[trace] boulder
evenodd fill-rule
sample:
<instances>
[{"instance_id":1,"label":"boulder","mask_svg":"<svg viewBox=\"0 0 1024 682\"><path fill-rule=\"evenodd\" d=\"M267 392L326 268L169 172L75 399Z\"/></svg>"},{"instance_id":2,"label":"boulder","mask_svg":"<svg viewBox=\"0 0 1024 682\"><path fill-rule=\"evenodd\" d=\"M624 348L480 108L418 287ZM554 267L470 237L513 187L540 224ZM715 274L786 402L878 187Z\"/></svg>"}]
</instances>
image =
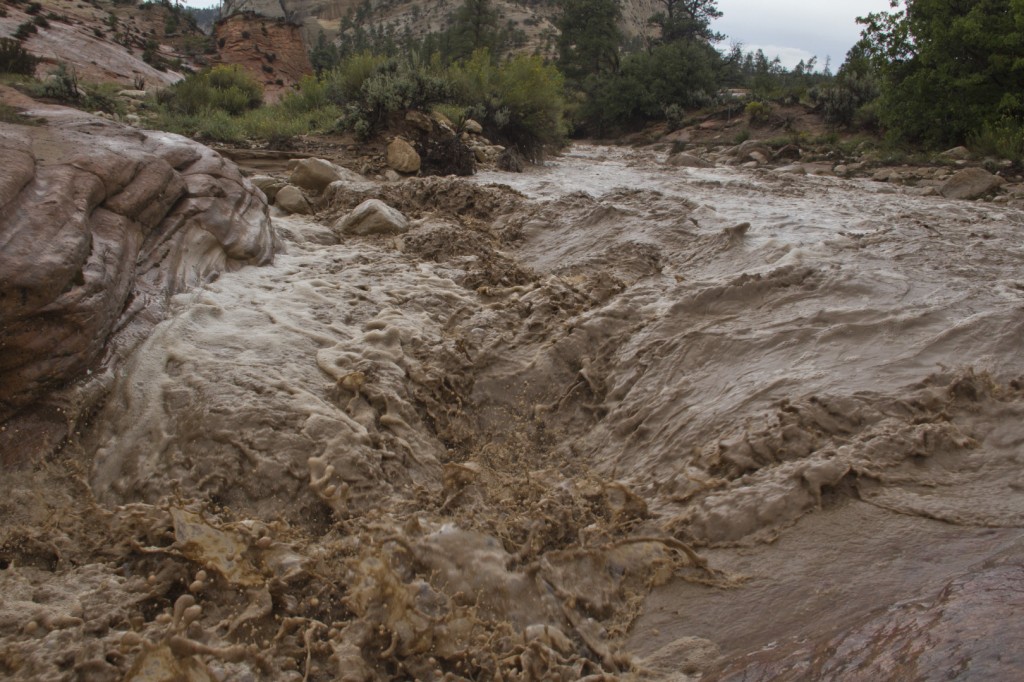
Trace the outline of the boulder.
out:
<instances>
[{"instance_id":1,"label":"boulder","mask_svg":"<svg viewBox=\"0 0 1024 682\"><path fill-rule=\"evenodd\" d=\"M287 184L283 180L271 176L261 175L251 176L250 181L263 192L266 197L268 202L273 203L278 192L281 189Z\"/></svg>"},{"instance_id":2,"label":"boulder","mask_svg":"<svg viewBox=\"0 0 1024 682\"><path fill-rule=\"evenodd\" d=\"M293 185L288 184L281 188L276 194L274 205L290 213L297 214L308 214L312 212L311 206L302 191Z\"/></svg>"},{"instance_id":3,"label":"boulder","mask_svg":"<svg viewBox=\"0 0 1024 682\"><path fill-rule=\"evenodd\" d=\"M761 155L766 159L771 156L771 150L766 144L758 140L747 140L734 148L733 155L740 161L748 161L752 159L752 154L757 153Z\"/></svg>"},{"instance_id":4,"label":"boulder","mask_svg":"<svg viewBox=\"0 0 1024 682\"><path fill-rule=\"evenodd\" d=\"M171 297L228 270L272 261L276 244L264 196L228 161L210 149L179 135L134 129L62 107L40 106L32 115L48 119L45 126L0 125L0 245L0 466L31 462L53 451L103 396L110 375L166 314ZM60 419L51 419L57 404L76 407L59 409Z\"/></svg>"},{"instance_id":5,"label":"boulder","mask_svg":"<svg viewBox=\"0 0 1024 682\"><path fill-rule=\"evenodd\" d=\"M468 133L475 135L483 135L483 128L481 124L476 121L472 119L467 119L464 124L464 130Z\"/></svg>"},{"instance_id":6,"label":"boulder","mask_svg":"<svg viewBox=\"0 0 1024 682\"><path fill-rule=\"evenodd\" d=\"M967 168L956 173L942 184L939 191L943 197L950 199L972 200L982 197L998 189L1004 182L1003 178L992 174L980 168Z\"/></svg>"},{"instance_id":7,"label":"boulder","mask_svg":"<svg viewBox=\"0 0 1024 682\"><path fill-rule=\"evenodd\" d=\"M672 166L680 167L699 168L708 168L713 167L713 164L697 156L688 153L680 152L669 156L666 163Z\"/></svg>"},{"instance_id":8,"label":"boulder","mask_svg":"<svg viewBox=\"0 0 1024 682\"><path fill-rule=\"evenodd\" d=\"M332 182L343 180L354 182L363 182L363 176L323 159L315 158L308 158L297 161L289 178L289 183L298 187L315 192L320 193Z\"/></svg>"},{"instance_id":9,"label":"boulder","mask_svg":"<svg viewBox=\"0 0 1024 682\"><path fill-rule=\"evenodd\" d=\"M401 212L376 199L368 199L357 206L348 214L339 219L335 225L335 229L346 234L362 235L403 233L409 230L408 220Z\"/></svg>"},{"instance_id":10,"label":"boulder","mask_svg":"<svg viewBox=\"0 0 1024 682\"><path fill-rule=\"evenodd\" d=\"M799 160L802 156L802 152L799 146L792 144L787 144L776 151L772 157L776 160L787 160L792 161Z\"/></svg>"},{"instance_id":11,"label":"boulder","mask_svg":"<svg viewBox=\"0 0 1024 682\"><path fill-rule=\"evenodd\" d=\"M409 142L401 138L394 138L388 145L386 151L386 164L398 172L411 174L419 171L421 166L421 159L418 153Z\"/></svg>"}]
</instances>

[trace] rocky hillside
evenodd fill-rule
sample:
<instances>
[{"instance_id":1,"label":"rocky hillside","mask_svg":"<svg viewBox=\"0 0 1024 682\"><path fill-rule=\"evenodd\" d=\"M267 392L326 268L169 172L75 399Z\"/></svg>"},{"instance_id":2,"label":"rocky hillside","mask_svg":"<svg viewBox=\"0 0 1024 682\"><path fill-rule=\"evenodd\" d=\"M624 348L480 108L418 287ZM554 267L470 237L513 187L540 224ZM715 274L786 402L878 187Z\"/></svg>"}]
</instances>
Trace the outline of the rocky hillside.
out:
<instances>
[{"instance_id":1,"label":"rocky hillside","mask_svg":"<svg viewBox=\"0 0 1024 682\"><path fill-rule=\"evenodd\" d=\"M47 0L38 11L29 3L1 0L0 37L14 37L22 26L35 27L22 41L28 51L42 59L36 74L43 76L61 63L73 68L80 79L89 82L117 82L127 85L163 86L179 80L187 69L200 68L207 63L214 51L208 37L189 21L185 12L156 3L120 4L106 0L94 0L88 3L69 0Z\"/></svg>"},{"instance_id":2,"label":"rocky hillside","mask_svg":"<svg viewBox=\"0 0 1024 682\"><path fill-rule=\"evenodd\" d=\"M308 57L308 47L296 25L283 19L239 13L217 23L207 34L184 9L155 2L126 4L105 0L93 0L87 3L68 0L50 0L37 9L31 3L0 0L0 37L15 37L23 25L31 28L21 42L28 51L41 59L36 75L43 78L61 63L73 69L79 81L89 83L115 82L138 89L163 87L179 80L187 73L217 63L240 64L263 83L270 102L311 70Z\"/></svg>"},{"instance_id":3,"label":"rocky hillside","mask_svg":"<svg viewBox=\"0 0 1024 682\"><path fill-rule=\"evenodd\" d=\"M332 39L341 29L343 19L348 16L365 27L376 26L393 29L398 34L408 29L412 35L419 36L442 30L447 26L449 16L463 3L459 0L224 0L224 14L249 10L270 17L287 18L302 23L307 40L314 40L321 31ZM526 34L525 51L551 51L557 31L553 22L559 11L560 3L556 0L493 0L501 23ZM645 35L650 29L648 20L658 9L658 0L622 0L623 28L628 36Z\"/></svg>"}]
</instances>

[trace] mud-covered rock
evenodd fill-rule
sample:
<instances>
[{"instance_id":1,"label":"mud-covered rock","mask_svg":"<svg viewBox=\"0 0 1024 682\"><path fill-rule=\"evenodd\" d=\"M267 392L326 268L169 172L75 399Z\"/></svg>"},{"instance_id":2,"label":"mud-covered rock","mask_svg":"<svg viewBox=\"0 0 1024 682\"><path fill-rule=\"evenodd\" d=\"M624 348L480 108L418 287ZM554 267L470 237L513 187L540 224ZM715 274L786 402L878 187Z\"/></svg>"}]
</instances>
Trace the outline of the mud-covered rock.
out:
<instances>
[{"instance_id":1,"label":"mud-covered rock","mask_svg":"<svg viewBox=\"0 0 1024 682\"><path fill-rule=\"evenodd\" d=\"M360 204L348 214L340 219L336 225L336 229L343 233L359 235L380 234L393 234L405 232L409 229L408 220L401 212L376 199L369 199Z\"/></svg>"},{"instance_id":2,"label":"mud-covered rock","mask_svg":"<svg viewBox=\"0 0 1024 682\"><path fill-rule=\"evenodd\" d=\"M211 150L183 137L162 133L143 133L55 106L40 111L49 124L34 127L0 124L0 206L0 320L0 420L5 420L50 392L76 379L115 365L121 353L143 338L164 313L170 297L224 271L272 260L275 243L263 195L230 163ZM33 430L9 424L0 445L5 461L31 459L34 446L17 440ZM57 429L68 428L72 414Z\"/></svg>"}]
</instances>

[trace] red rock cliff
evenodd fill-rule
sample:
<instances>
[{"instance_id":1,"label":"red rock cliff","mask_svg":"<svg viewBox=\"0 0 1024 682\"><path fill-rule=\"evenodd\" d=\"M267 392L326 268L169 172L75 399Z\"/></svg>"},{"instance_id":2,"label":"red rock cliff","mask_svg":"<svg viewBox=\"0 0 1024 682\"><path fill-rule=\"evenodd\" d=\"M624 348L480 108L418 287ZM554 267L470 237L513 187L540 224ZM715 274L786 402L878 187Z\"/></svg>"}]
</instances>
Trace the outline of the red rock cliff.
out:
<instances>
[{"instance_id":1,"label":"red rock cliff","mask_svg":"<svg viewBox=\"0 0 1024 682\"><path fill-rule=\"evenodd\" d=\"M219 48L220 62L227 64L238 64L258 79L265 87L265 102L275 102L305 75L313 72L309 59L307 47L301 35L300 27L281 19L268 18L250 13L233 15L218 22L213 30Z\"/></svg>"}]
</instances>

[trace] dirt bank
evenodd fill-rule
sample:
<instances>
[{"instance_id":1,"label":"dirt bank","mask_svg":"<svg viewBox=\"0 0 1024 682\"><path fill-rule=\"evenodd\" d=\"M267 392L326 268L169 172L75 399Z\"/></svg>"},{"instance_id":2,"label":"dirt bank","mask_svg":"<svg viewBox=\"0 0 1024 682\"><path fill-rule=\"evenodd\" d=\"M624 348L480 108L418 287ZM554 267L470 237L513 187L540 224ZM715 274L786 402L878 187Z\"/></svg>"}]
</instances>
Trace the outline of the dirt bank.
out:
<instances>
[{"instance_id":1,"label":"dirt bank","mask_svg":"<svg viewBox=\"0 0 1024 682\"><path fill-rule=\"evenodd\" d=\"M15 679L573 680L578 679L684 679L696 675L802 679L813 672L893 679L906 669L884 665L888 627L909 627L915 677L937 680L960 668L1013 678L1022 661L998 652L1016 647L1017 630L982 627L987 622L1019 623L1024 430L1023 213L1011 208L880 191L875 183L755 171L674 168L653 152L583 147L531 173L460 180L428 178L338 192L317 218L278 217L275 225L288 250L271 266L228 274L173 302L175 314L145 342L90 425L54 460L5 480L0 548L0 671ZM344 237L330 226L370 195L380 198L412 219L405 235ZM951 627L943 606L953 605L978 638Z\"/></svg>"}]
</instances>

